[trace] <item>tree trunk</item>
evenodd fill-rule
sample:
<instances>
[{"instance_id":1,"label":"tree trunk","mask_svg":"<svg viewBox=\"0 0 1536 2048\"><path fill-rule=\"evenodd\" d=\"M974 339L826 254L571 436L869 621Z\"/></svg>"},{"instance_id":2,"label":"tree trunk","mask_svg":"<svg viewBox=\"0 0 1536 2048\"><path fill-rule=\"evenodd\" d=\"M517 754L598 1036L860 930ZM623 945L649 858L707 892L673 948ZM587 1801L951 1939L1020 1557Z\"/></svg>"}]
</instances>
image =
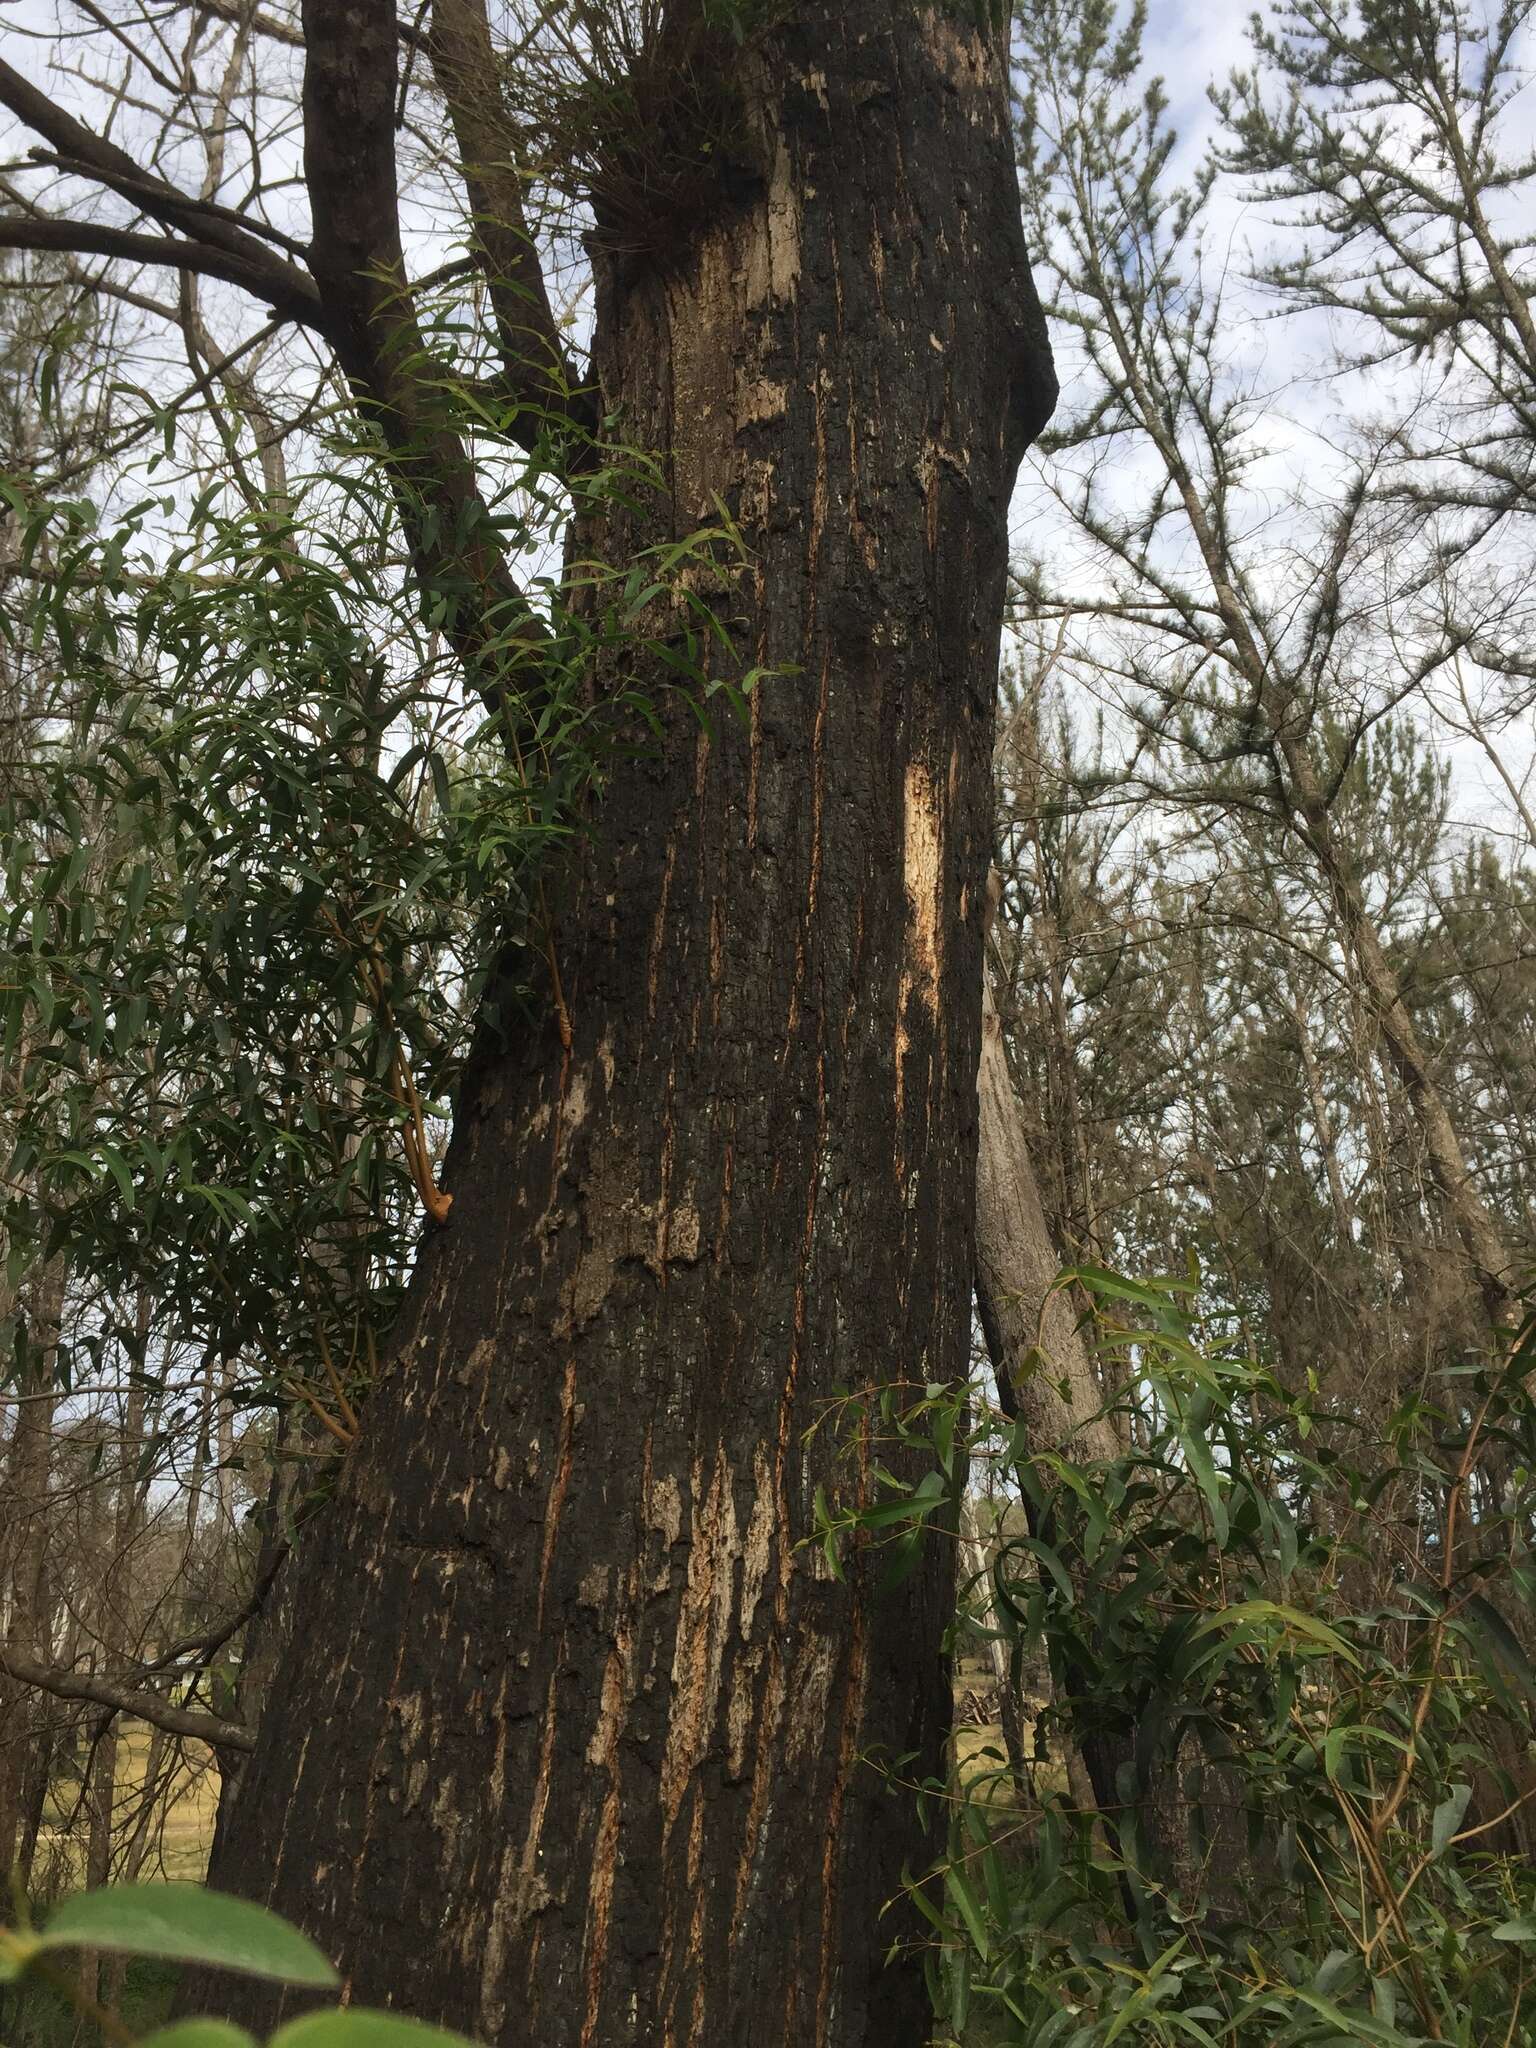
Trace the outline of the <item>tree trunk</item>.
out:
<instances>
[{"instance_id":1,"label":"tree trunk","mask_svg":"<svg viewBox=\"0 0 1536 2048\"><path fill-rule=\"evenodd\" d=\"M1344 1181L1338 1148L1334 1135L1321 1073L1310 1031L1304 999L1299 993L1293 997L1292 1012L1301 1067L1316 1140L1324 1164L1340 1249L1353 1244L1355 1223L1353 1208Z\"/></svg>"},{"instance_id":2,"label":"tree trunk","mask_svg":"<svg viewBox=\"0 0 1536 2048\"><path fill-rule=\"evenodd\" d=\"M1025 1752L1016 1653L1012 1656L993 1594L988 1540L980 1530L973 1497L968 1495L961 1506L959 1553L965 1603L980 1628L987 1630L986 1652L996 1690L1002 1743L1015 1797L1021 1807L1034 1800L1034 1789Z\"/></svg>"},{"instance_id":3,"label":"tree trunk","mask_svg":"<svg viewBox=\"0 0 1536 2048\"><path fill-rule=\"evenodd\" d=\"M983 989L983 1030L978 1082L980 1117L977 1186L977 1291L990 1349L1009 1380L1010 1395L1033 1447L1053 1449L1086 1461L1114 1459L1122 1449L1113 1420L1100 1412L1104 1404L1098 1376L1078 1326L1070 1294L1054 1286L1062 1261L1049 1229L990 985Z\"/></svg>"},{"instance_id":4,"label":"tree trunk","mask_svg":"<svg viewBox=\"0 0 1536 2048\"><path fill-rule=\"evenodd\" d=\"M977 1186L977 1300L1000 1388L1031 1450L1052 1450L1084 1463L1113 1461L1123 1449L1113 1418L1103 1413L1099 1379L1066 1290L1053 1287L1062 1261L1048 1227L990 984L983 988L983 1031L979 1075L980 1125ZM1052 1661L1052 1684L1064 1710L1063 1748L1074 1805L1098 1810L1128 1864L1150 1882L1189 1889L1195 1876L1178 1758L1155 1759L1138 1774L1132 1701L1121 1726L1073 1705L1092 1685L1092 1673L1058 1654ZM1032 1532L1051 1542L1051 1528L1036 1525ZM1016 1644L1012 1678L1018 1683ZM1134 1817L1139 1835L1125 1824Z\"/></svg>"},{"instance_id":5,"label":"tree trunk","mask_svg":"<svg viewBox=\"0 0 1536 2048\"><path fill-rule=\"evenodd\" d=\"M1282 748L1292 784L1297 817L1334 902L1369 1007L1414 1116L1432 1174L1457 1233L1489 1319L1495 1330L1516 1329L1524 1318L1515 1289L1515 1265L1495 1217L1478 1190L1449 1111L1354 873L1339 849L1312 759L1300 740L1289 739Z\"/></svg>"},{"instance_id":6,"label":"tree trunk","mask_svg":"<svg viewBox=\"0 0 1536 2048\"><path fill-rule=\"evenodd\" d=\"M430 1236L356 1452L298 1556L292 1641L213 1874L303 1922L344 1968L354 2001L389 2003L500 2043L918 2044L927 2037L921 1972L884 1964L896 1920L877 1916L926 1852L910 1798L867 1759L900 1758L903 1780L941 1770L950 1699L940 1642L953 1605L952 1551L882 1598L857 1557L839 1582L806 1538L817 1486L847 1479L836 1427L805 1437L838 1386L916 1385L967 1371L980 957L996 665L1012 475L1054 389L1019 229L1001 39L965 13L850 0L805 6L741 60L755 170L659 249L598 252L596 355L604 407L665 460L666 493L583 537L613 563L733 508L753 555L732 601L743 659L783 671L708 733L675 707L654 750L610 779L592 844L557 894L552 939L571 1043L550 1020L510 1050L486 1027L462 1087L447 1171L452 1218Z\"/></svg>"},{"instance_id":7,"label":"tree trunk","mask_svg":"<svg viewBox=\"0 0 1536 2048\"><path fill-rule=\"evenodd\" d=\"M117 1461L110 1551L102 1576L95 1619L102 1671L110 1679L121 1679L135 1649L130 1621L135 1547L141 1534L149 1483L139 1476L145 1444L146 1392L141 1380L131 1380L123 1402ZM104 1887L112 1877L120 1744L118 1716L110 1711L102 1718L90 1758L83 1795L88 1825L85 1881L90 1888ZM125 1974L124 1958L85 1949L80 1960L82 1991L111 2009L120 1997ZM141 1347L146 1342L152 1322L152 1301L143 1293L138 1298L136 1322Z\"/></svg>"},{"instance_id":8,"label":"tree trunk","mask_svg":"<svg viewBox=\"0 0 1536 2048\"><path fill-rule=\"evenodd\" d=\"M107 1715L88 1748L88 1763L82 1801L86 1826L84 1882L88 1888L97 1889L110 1882L113 1828L116 1801L119 1740L116 1715ZM102 1954L95 1948L81 1949L78 1959L78 1979L81 1991L90 2000L110 2000L111 1985L103 1985Z\"/></svg>"},{"instance_id":9,"label":"tree trunk","mask_svg":"<svg viewBox=\"0 0 1536 2048\"><path fill-rule=\"evenodd\" d=\"M265 1499L255 1518L260 1537L251 1576L259 1604L241 1633L241 1658L234 1677L230 1717L250 1727L259 1727L292 1634L294 1596L298 1577L291 1565L290 1540L300 1501L306 1439L306 1410L288 1414L275 1434ZM211 1856L213 1868L226 1868L224 1845L247 1768L248 1757L228 1749L214 1751L219 1783Z\"/></svg>"},{"instance_id":10,"label":"tree trunk","mask_svg":"<svg viewBox=\"0 0 1536 2048\"><path fill-rule=\"evenodd\" d=\"M58 1337L63 1295L62 1273L55 1266L38 1279L31 1323L36 1372L21 1381L0 1495L0 1617L6 1647L47 1660L52 1646L43 1640L47 1621L45 1596ZM0 1670L0 1875L24 1864L30 1871L31 1851L28 1843L29 1763L40 1734L40 1703L35 1694Z\"/></svg>"},{"instance_id":11,"label":"tree trunk","mask_svg":"<svg viewBox=\"0 0 1536 2048\"><path fill-rule=\"evenodd\" d=\"M57 1717L33 1694L33 1721L21 1784L20 1821L14 1868L23 1890L30 1893L48 1795L61 1742L61 1728Z\"/></svg>"}]
</instances>

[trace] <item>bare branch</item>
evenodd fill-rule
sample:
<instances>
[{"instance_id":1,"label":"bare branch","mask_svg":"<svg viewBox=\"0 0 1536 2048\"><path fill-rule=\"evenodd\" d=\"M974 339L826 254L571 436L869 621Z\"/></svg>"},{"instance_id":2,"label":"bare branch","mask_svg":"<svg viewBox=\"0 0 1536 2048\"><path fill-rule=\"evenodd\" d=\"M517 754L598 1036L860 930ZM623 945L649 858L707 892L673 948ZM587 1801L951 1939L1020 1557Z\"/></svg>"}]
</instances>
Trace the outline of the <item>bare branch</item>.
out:
<instances>
[{"instance_id":1,"label":"bare branch","mask_svg":"<svg viewBox=\"0 0 1536 2048\"><path fill-rule=\"evenodd\" d=\"M238 285L268 305L276 314L325 333L318 292L297 270L290 273L301 290L290 291L273 270L289 271L289 265L253 266L231 251L207 243L152 235L97 223L42 217L0 216L0 247L117 259L187 271Z\"/></svg>"},{"instance_id":2,"label":"bare branch","mask_svg":"<svg viewBox=\"0 0 1536 2048\"><path fill-rule=\"evenodd\" d=\"M256 1731L213 1715L176 1707L158 1694L45 1665L13 1649L0 1647L0 1669L16 1680L36 1687L62 1699L84 1700L136 1716L171 1733L204 1742L217 1749L251 1753L255 1748Z\"/></svg>"},{"instance_id":3,"label":"bare branch","mask_svg":"<svg viewBox=\"0 0 1536 2048\"><path fill-rule=\"evenodd\" d=\"M279 256L255 234L229 217L227 209L207 207L144 171L129 154L84 125L4 61L0 59L0 103L43 140L79 174L94 179L125 197L167 228L235 265L234 269L213 270L207 260L166 257L164 244L141 260L167 262L231 280L291 318L324 331L320 294L306 272ZM11 240L7 246L56 248L83 253L133 254L130 249L103 250L95 235L118 232L88 223L50 222L61 238L51 242ZM27 223L7 223L4 233L15 237Z\"/></svg>"},{"instance_id":4,"label":"bare branch","mask_svg":"<svg viewBox=\"0 0 1536 2048\"><path fill-rule=\"evenodd\" d=\"M151 201L164 189L159 182L141 173L121 176L82 160L35 148L30 154L34 162L98 182L130 201L152 211ZM204 222L216 221L270 243L301 263L308 259L305 245L263 221L249 218L203 194L195 198L177 195L189 216L201 216Z\"/></svg>"},{"instance_id":5,"label":"bare branch","mask_svg":"<svg viewBox=\"0 0 1536 2048\"><path fill-rule=\"evenodd\" d=\"M596 412L589 395L577 391L580 381L554 317L541 265L529 231L514 146L498 84L498 71L483 0L435 0L429 42L434 75L444 95L462 163L464 180L474 217L474 236L488 283L505 367L517 395L557 408L589 432L596 427ZM536 439L541 422L530 418L526 440Z\"/></svg>"}]
</instances>

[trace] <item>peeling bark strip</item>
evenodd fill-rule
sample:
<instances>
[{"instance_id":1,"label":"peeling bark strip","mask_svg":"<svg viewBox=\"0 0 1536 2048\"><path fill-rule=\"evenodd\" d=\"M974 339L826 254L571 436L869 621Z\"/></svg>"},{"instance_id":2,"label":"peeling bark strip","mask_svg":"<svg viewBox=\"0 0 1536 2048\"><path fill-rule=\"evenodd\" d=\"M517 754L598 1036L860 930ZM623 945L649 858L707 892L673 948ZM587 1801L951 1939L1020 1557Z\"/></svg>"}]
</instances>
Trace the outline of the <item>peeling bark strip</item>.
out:
<instances>
[{"instance_id":1,"label":"peeling bark strip","mask_svg":"<svg viewBox=\"0 0 1536 2048\"><path fill-rule=\"evenodd\" d=\"M1047 1224L1022 1110L1013 1083L999 1017L989 983L984 981L982 1041L978 1078L980 1120L977 1180L977 1298L998 1373L1006 1376L1005 1396L1025 1423L1031 1448L1058 1450L1083 1460L1113 1460L1121 1448L1112 1417L1102 1414L1103 1393L1069 1293L1054 1286L1064 1260Z\"/></svg>"},{"instance_id":2,"label":"peeling bark strip","mask_svg":"<svg viewBox=\"0 0 1536 2048\"><path fill-rule=\"evenodd\" d=\"M931 1845L865 1758L883 1752L917 1775L939 1768L949 1708L940 1648L953 1572L942 1553L883 1599L858 1568L838 1584L800 1543L839 1453L834 1431L804 1439L835 1385L940 1379L965 1368L971 1275L982 900L1008 497L1018 458L1054 392L1019 229L1001 49L968 20L889 0L806 4L742 63L756 171L656 256L599 257L596 359L603 408L667 460L668 495L581 537L610 560L696 527L724 499L754 552L736 603L743 659L787 671L705 737L687 712L607 789L598 835L555 905L556 944L574 1043L482 1044L464 1085L448 1170L453 1217L425 1246L393 1353L336 1498L301 1548L294 1640L214 1874L295 1916L346 1969L352 1997L456 2024L485 2042L576 2048L642 2043L906 2048L928 2033L920 1973L884 1965L898 1916L877 1916Z\"/></svg>"}]
</instances>

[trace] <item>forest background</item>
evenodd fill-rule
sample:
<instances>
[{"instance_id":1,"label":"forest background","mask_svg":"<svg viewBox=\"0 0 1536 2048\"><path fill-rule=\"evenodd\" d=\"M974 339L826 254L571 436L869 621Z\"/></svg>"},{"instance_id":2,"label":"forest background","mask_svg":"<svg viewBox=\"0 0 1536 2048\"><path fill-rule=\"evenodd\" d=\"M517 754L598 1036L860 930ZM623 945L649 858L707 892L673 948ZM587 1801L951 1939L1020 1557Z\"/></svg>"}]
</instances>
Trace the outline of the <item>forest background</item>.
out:
<instances>
[{"instance_id":1,"label":"forest background","mask_svg":"<svg viewBox=\"0 0 1536 2048\"><path fill-rule=\"evenodd\" d=\"M1277 16L1303 43L1259 50L1257 101L1225 82L1256 59L1246 25L1162 6L1146 22L1040 1L1011 30L1025 227L1063 393L1015 494L996 769L978 1192L975 1380L902 1402L829 1388L814 1431L893 1445L876 1485L820 1487L814 1524L832 1575L863 1545L903 1572L937 1546L959 1591L953 1631L987 1735L962 1774L898 1787L948 1817L917 1904L938 2024L971 2041L1528 2039L1531 1424L1521 1344L1536 1189L1530 499L1536 376L1528 229L1535 176L1526 12L1419 3ZM6 103L53 151L41 172L19 127L1 201L6 424L5 1080L9 1365L2 1459L0 1841L35 1896L171 1869L189 1802L234 1796L282 1640L285 1565L363 1415L423 1222L447 1224L446 1120L485 990L510 1015L547 973L567 1033L546 871L643 732L668 725L652 686L540 700L528 756L495 745L451 604L413 604L396 524L324 350L284 320L279 268L216 276L126 268L144 253L83 231L79 160L15 90ZM436 75L401 72L402 225L421 316L410 373L443 383L494 496L489 511L560 645L561 676L659 661L701 731L752 720L793 671L741 662L730 631L731 580L751 553L730 508L622 563L561 556L569 518L617 519L654 484L654 453L589 419L580 463L551 453L564 429L497 386L483 331L519 325L491 284L468 289L451 178ZM98 129L106 116L209 204L264 222L265 255L285 269L297 173L296 32L282 13L85 11L65 29L32 6L7 10L18 66ZM551 179L528 230L551 259L550 332L574 351L587 333L580 182ZM544 14L525 23L526 132L571 157L568 57ZM50 178L79 206L70 235L36 228Z\"/></svg>"}]
</instances>

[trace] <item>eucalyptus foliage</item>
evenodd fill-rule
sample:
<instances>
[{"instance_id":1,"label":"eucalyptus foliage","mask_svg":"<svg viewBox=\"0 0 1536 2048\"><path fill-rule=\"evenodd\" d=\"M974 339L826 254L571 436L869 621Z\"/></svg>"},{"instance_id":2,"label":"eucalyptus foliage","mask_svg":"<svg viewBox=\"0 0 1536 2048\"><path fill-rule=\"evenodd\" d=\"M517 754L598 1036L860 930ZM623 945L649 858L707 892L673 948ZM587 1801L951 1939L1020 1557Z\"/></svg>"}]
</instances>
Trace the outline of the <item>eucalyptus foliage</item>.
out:
<instances>
[{"instance_id":1,"label":"eucalyptus foliage","mask_svg":"<svg viewBox=\"0 0 1536 2048\"><path fill-rule=\"evenodd\" d=\"M574 540L613 502L657 487L649 460L613 442L589 448L573 483L568 452L478 402L475 429L501 483L485 514L525 564L529 602L480 661L496 688L477 700L450 647L458 591L402 574L400 480L386 487L367 436L321 446L311 475L251 503L219 479L188 503L184 492L60 500L15 479L5 490L17 577L32 596L5 619L12 664L31 673L42 708L27 755L10 766L0 810L0 1012L10 1142L3 1221L11 1285L58 1255L94 1303L80 1325L88 1354L118 1341L143 1375L159 1380L166 1346L189 1342L227 1366L241 1400L273 1406L301 1396L336 1434L347 1435L404 1277L421 1207L446 1209L432 1155L471 1026L513 1034L533 1026L528 961L559 962L544 878L589 827L608 765L655 732L666 706L623 679L640 657L703 717L728 629L717 606L740 560L729 520L616 569L585 560ZM133 1299L153 1299L158 1357L148 1359Z\"/></svg>"}]
</instances>

